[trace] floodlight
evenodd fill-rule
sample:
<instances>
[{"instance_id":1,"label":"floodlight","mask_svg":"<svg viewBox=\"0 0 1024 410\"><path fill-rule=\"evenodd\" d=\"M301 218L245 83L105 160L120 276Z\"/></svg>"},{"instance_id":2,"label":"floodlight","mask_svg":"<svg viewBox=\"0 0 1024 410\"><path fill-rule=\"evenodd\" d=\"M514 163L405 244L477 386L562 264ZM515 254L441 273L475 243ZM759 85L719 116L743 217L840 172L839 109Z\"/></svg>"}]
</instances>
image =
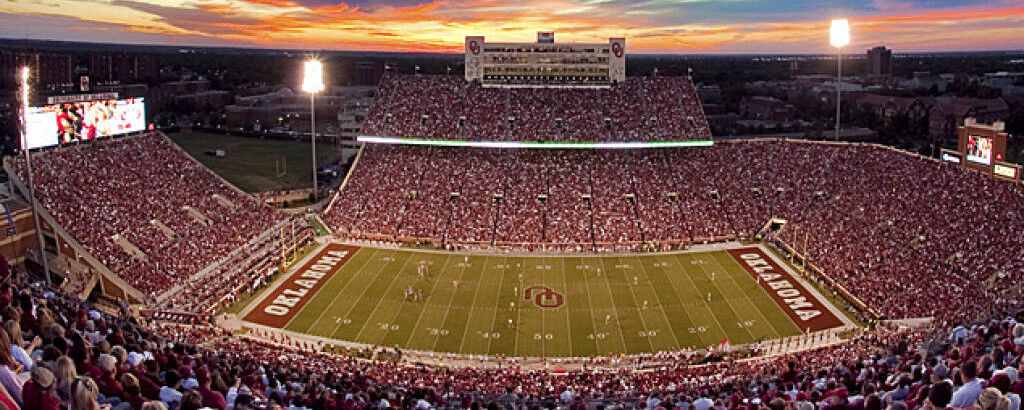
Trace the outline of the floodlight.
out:
<instances>
[{"instance_id":1,"label":"floodlight","mask_svg":"<svg viewBox=\"0 0 1024 410\"><path fill-rule=\"evenodd\" d=\"M302 86L303 91L311 93L317 93L323 91L325 87L323 79L323 67L321 62L316 60L306 61L304 65L304 76Z\"/></svg>"},{"instance_id":2,"label":"floodlight","mask_svg":"<svg viewBox=\"0 0 1024 410\"><path fill-rule=\"evenodd\" d=\"M830 44L835 47L842 47L848 45L850 41L850 33L849 20L845 19L834 19L831 21L830 34Z\"/></svg>"}]
</instances>

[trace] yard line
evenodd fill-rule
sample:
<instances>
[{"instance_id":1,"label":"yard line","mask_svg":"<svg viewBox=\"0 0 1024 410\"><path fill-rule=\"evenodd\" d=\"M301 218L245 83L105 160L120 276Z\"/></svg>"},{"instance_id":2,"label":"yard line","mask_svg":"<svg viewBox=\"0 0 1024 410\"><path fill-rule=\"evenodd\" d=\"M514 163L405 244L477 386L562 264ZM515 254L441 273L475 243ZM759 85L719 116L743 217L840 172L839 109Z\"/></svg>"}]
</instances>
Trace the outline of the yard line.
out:
<instances>
[{"instance_id":1,"label":"yard line","mask_svg":"<svg viewBox=\"0 0 1024 410\"><path fill-rule=\"evenodd\" d=\"M515 336L514 351L516 355L523 356L519 354L518 343L520 333L521 313L523 309L521 307L516 309L516 322L514 323L514 327L513 332ZM519 275L523 275L525 271L525 257L520 262L518 269ZM520 290L521 291L525 292L524 284L522 280L520 280L518 285Z\"/></svg>"},{"instance_id":2,"label":"yard line","mask_svg":"<svg viewBox=\"0 0 1024 410\"><path fill-rule=\"evenodd\" d=\"M666 314L656 290L651 282L651 278L643 264L640 256L635 256L640 267L647 280L648 286L651 288L657 303L662 314L665 319L665 322L671 331L676 348L680 347L679 341L671 322Z\"/></svg>"},{"instance_id":3,"label":"yard line","mask_svg":"<svg viewBox=\"0 0 1024 410\"><path fill-rule=\"evenodd\" d=\"M629 346L625 339L624 334L617 310L615 306L614 295L608 277L609 272L604 262L604 258L599 257L597 258L601 263L601 264L604 269L604 275L602 276L609 292L609 296L611 300L612 312L615 316L615 321L618 325L618 333L619 333L623 348L623 353L628 350Z\"/></svg>"},{"instance_id":4,"label":"yard line","mask_svg":"<svg viewBox=\"0 0 1024 410\"><path fill-rule=\"evenodd\" d=\"M583 282L589 310L590 312L590 316L595 335L594 337L595 347L599 355L603 353L603 351L600 347L600 344L596 333L598 333L598 327L596 322L595 324L594 311L593 306L591 301L589 283L588 285L587 278L588 275L584 272L582 275ZM580 258L581 263L585 259Z\"/></svg>"},{"instance_id":5,"label":"yard line","mask_svg":"<svg viewBox=\"0 0 1024 410\"><path fill-rule=\"evenodd\" d=\"M636 316L638 317L645 332L650 331L651 329L646 322L646 321L639 306L639 302L633 287L627 284L627 288L629 289L631 297L633 301L633 308L636 312ZM647 341L649 347L648 352L654 352L654 344L651 337L643 337L643 339ZM615 257L619 264L623 264L623 261L621 257ZM623 276L626 276L626 270L622 269ZM626 280L628 280L627 276Z\"/></svg>"},{"instance_id":6,"label":"yard line","mask_svg":"<svg viewBox=\"0 0 1024 410\"><path fill-rule=\"evenodd\" d=\"M458 289L453 287L452 293L449 299L445 312L444 316L440 322L441 324L439 327L444 325L450 312L452 302L455 298L458 293ZM465 274L468 266L468 262L461 267L461 271L458 276L460 282ZM438 342L440 338L440 333L435 338L432 350L436 350ZM449 260L451 257L449 255ZM414 330L415 333L415 327Z\"/></svg>"},{"instance_id":7,"label":"yard line","mask_svg":"<svg viewBox=\"0 0 1024 410\"><path fill-rule=\"evenodd\" d=\"M485 255L482 265L481 275L477 282L478 282L473 293L473 299L466 320L468 325L464 328L464 332L458 349L460 353L463 352L463 348L465 343L466 337L468 333L470 320L475 310L475 306L481 283L484 282L484 275L486 275L487 262L488 256ZM495 302L496 306L498 304L496 300Z\"/></svg>"},{"instance_id":8,"label":"yard line","mask_svg":"<svg viewBox=\"0 0 1024 410\"><path fill-rule=\"evenodd\" d=\"M355 335L352 341L358 341L362 333L370 322L369 320L384 301L384 296L401 275L409 261L413 259L412 253L403 263L396 274L393 275L391 280L381 295L381 299L374 305L374 308L366 317L363 324ZM360 296L359 301L365 295L365 291L371 287L367 285L363 291L364 295ZM358 303L358 302L349 309L349 313ZM378 275L380 275L380 271L378 271Z\"/></svg>"},{"instance_id":9,"label":"yard line","mask_svg":"<svg viewBox=\"0 0 1024 410\"><path fill-rule=\"evenodd\" d=\"M728 300L725 300L726 304L739 320L740 315ZM717 281L709 280L712 284L712 286L716 289L722 294L724 299L725 292L722 291L721 287L718 286ZM747 327L743 327L744 332L746 332L752 341L756 339ZM704 268L704 264L699 265L705 277L708 277L707 273L709 272ZM713 259L713 254L709 254L707 255Z\"/></svg>"},{"instance_id":10,"label":"yard line","mask_svg":"<svg viewBox=\"0 0 1024 410\"><path fill-rule=\"evenodd\" d=\"M498 287L498 299L496 302L500 301L501 294L504 284L505 271L508 270L509 265L508 262L508 257L503 257L502 264L505 268L500 270L502 271ZM501 309L501 303L495 303L495 307L492 314L492 319L490 328L488 330L489 335L494 333L495 320L497 316L499 307ZM493 340L490 336L488 336L487 347L487 353L490 353Z\"/></svg>"},{"instance_id":11,"label":"yard line","mask_svg":"<svg viewBox=\"0 0 1024 410\"><path fill-rule=\"evenodd\" d=\"M707 301L703 298L699 289L679 260L679 256L684 256L687 254L681 254L674 258L671 258L680 268L684 273L682 276L686 278L690 283L693 288L697 290L698 294L698 299L700 299L702 304L706 307L710 314L721 331L722 334L728 337L728 334L718 319L714 310ZM699 338L700 338L703 344L708 342L698 333ZM701 256L705 254L697 254Z\"/></svg>"},{"instance_id":12,"label":"yard line","mask_svg":"<svg viewBox=\"0 0 1024 410\"><path fill-rule=\"evenodd\" d=\"M324 316L328 313L334 311L331 309L334 305L341 298L335 297L330 303L320 314L315 321L311 323L307 329L300 333L305 333L309 334L311 330L315 329ZM377 255L381 250L373 248L360 248L360 251L366 250L373 253L369 256L366 262L352 276L352 279L362 273L363 269L371 265L370 261L372 261ZM349 287L348 286L357 281L351 280L348 281L346 281L342 288L338 291L338 295L339 294ZM325 336L330 338L340 325L340 323L337 323L335 329L329 334L325 334ZM392 257L397 254L397 250L393 250L391 256ZM326 288L328 286L323 286L318 292L318 294ZM317 297L314 295L313 299L310 299L310 303ZM387 264L381 264L380 269L383 269L383 265ZM344 264L342 267L338 267L340 271L343 267L344 268ZM335 277L337 276L332 276L332 281ZM337 270L334 274L337 275ZM347 311L346 314L347 317Z\"/></svg>"},{"instance_id":13,"label":"yard line","mask_svg":"<svg viewBox=\"0 0 1024 410\"><path fill-rule=\"evenodd\" d=\"M715 264L721 268L723 272L726 272L726 276L737 286L750 304L758 314L769 326L777 338L782 337L782 335L775 326L774 321L769 321L762 311L754 302L750 296L733 276L727 268L718 261L717 258L712 258ZM745 276L749 278L749 274L741 266L740 268ZM732 256L727 253L725 254L732 258ZM764 290L759 285L758 288Z\"/></svg>"},{"instance_id":14,"label":"yard line","mask_svg":"<svg viewBox=\"0 0 1024 410\"><path fill-rule=\"evenodd\" d=\"M633 309L636 310L636 315L639 319L644 332L645 331L649 330L636 304L637 303L635 294L628 283L625 286L629 288L633 304ZM628 350L630 346L625 341L624 336L625 332L618 318L618 308L615 302L614 294L612 292L612 304L613 308L616 313L616 321L619 322L620 337L623 337L624 349ZM647 343L648 347L645 351L651 353L654 349L649 338L641 338ZM605 264L605 260L610 258L601 258L602 266L605 266L606 278L607 283L607 275L610 271ZM628 281L628 278L625 278L625 272L620 270L623 275L624 280ZM617 264L621 265L621 258L616 257L614 258L620 262ZM609 282L609 290L611 294L611 287Z\"/></svg>"},{"instance_id":15,"label":"yard line","mask_svg":"<svg viewBox=\"0 0 1024 410\"><path fill-rule=\"evenodd\" d=\"M541 345L542 357L547 357L546 351L547 346L546 333L546 314L545 309L541 308L540 310L541 316ZM544 273L544 269L540 269L541 279L540 283L545 286L546 286L545 278Z\"/></svg>"},{"instance_id":16,"label":"yard line","mask_svg":"<svg viewBox=\"0 0 1024 410\"><path fill-rule=\"evenodd\" d=\"M569 356L573 358L573 346L572 341L573 337L570 317L569 312L570 307L565 302L561 307L565 313L566 323L567 338L569 349ZM569 293L568 285L566 277L567 273L565 265L565 261L566 257L559 258L562 264L561 274L563 281L563 291L567 296Z\"/></svg>"},{"instance_id":17,"label":"yard line","mask_svg":"<svg viewBox=\"0 0 1024 410\"><path fill-rule=\"evenodd\" d=\"M425 299L423 308L419 310L419 314L417 315L417 319L403 347L407 347L411 345L411 342L415 336L421 320L425 312L431 309L426 308L430 306ZM446 269L448 262L453 258L449 254L444 260L440 270L437 273L438 278L433 281L430 292L426 294L427 299L428 297L433 294L440 280L441 273Z\"/></svg>"}]
</instances>

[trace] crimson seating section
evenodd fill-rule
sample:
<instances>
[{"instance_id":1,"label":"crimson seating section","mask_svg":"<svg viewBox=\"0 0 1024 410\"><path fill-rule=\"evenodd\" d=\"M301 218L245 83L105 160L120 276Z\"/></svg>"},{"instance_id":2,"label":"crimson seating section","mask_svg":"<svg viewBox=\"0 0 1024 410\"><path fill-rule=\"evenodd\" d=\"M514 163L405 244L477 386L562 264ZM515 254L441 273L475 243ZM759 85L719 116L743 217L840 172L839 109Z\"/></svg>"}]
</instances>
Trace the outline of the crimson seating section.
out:
<instances>
[{"instance_id":1,"label":"crimson seating section","mask_svg":"<svg viewBox=\"0 0 1024 410\"><path fill-rule=\"evenodd\" d=\"M493 88L467 82L460 77L445 75L398 75L389 73L382 78L374 104L370 109L362 130L363 135L397 137L466 140L563 142L623 141L636 142L711 139L710 129L693 85L688 77L635 77L607 88Z\"/></svg>"},{"instance_id":2,"label":"crimson seating section","mask_svg":"<svg viewBox=\"0 0 1024 410\"><path fill-rule=\"evenodd\" d=\"M641 365L652 362L669 364L644 370L575 370L554 372L520 369L513 358L502 368L432 366L391 362L399 353L389 348L357 349L332 348L330 354L319 353L325 346L258 331L253 339L198 322L198 326L157 323L146 326L104 314L90 304L72 300L43 286L30 286L16 281L0 284L0 311L9 329L17 325L19 333L0 332L16 346L26 346L29 339L39 335L41 355L26 356L25 362L3 369L9 382L0 384L4 404L26 408L60 408L76 399L74 408L100 408L99 403L127 402L121 408L140 409L147 400L163 400L167 406L225 408L254 399L287 408L342 409L399 408L594 408L598 406L630 408L699 408L704 405L741 410L830 407L883 409L889 404L913 410L951 406L968 409L979 395L989 401L1014 403L1024 391L1021 357L1024 352L1024 325L1011 320L991 321L927 337L925 332L899 330L883 326L843 342L800 353L741 361L726 360L693 366L705 356L687 351L659 352L636 358L602 357L588 359L595 364ZM77 369L71 372L56 371L52 383L45 376L30 377L29 372L36 366ZM988 306L987 300L978 296L970 308Z\"/></svg>"},{"instance_id":3,"label":"crimson seating section","mask_svg":"<svg viewBox=\"0 0 1024 410\"><path fill-rule=\"evenodd\" d=\"M35 195L44 209L90 253L128 283L147 294L153 295L185 283L185 279L242 246L259 234L285 218L284 214L231 187L185 154L164 135L154 133L134 137L47 152L33 158ZM111 238L119 234L147 254L144 260L133 257ZM19 157L13 161L14 170L24 182L27 176L24 160ZM213 222L208 226L192 217L185 207L191 207ZM177 236L170 240L150 220L159 220ZM218 201L213 195L218 195L233 204L231 208Z\"/></svg>"},{"instance_id":4,"label":"crimson seating section","mask_svg":"<svg viewBox=\"0 0 1024 410\"><path fill-rule=\"evenodd\" d=\"M349 179L324 219L340 233L353 238L396 240L428 240L466 246L493 246L527 250L548 249L576 251L637 250L641 243L695 242L725 238L752 238L771 216L788 219L788 226L774 235L802 250L805 239L810 260L868 305L890 318L936 316L939 320L960 321L970 312L970 297L989 296L994 310L1008 302L987 284L1019 281L1024 275L1024 253L1020 252L1024 227L1024 202L1020 185L1001 181L932 160L877 146L771 141L720 143L712 148L688 150L500 150L368 145Z\"/></svg>"}]
</instances>

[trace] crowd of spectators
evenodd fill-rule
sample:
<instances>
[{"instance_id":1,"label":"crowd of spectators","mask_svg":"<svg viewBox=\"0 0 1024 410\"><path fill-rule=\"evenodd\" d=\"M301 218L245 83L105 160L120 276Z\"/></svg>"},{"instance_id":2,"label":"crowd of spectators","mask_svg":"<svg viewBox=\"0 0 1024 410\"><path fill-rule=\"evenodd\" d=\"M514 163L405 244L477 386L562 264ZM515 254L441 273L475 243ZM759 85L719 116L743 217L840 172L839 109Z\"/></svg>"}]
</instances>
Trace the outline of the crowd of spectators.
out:
<instances>
[{"instance_id":1,"label":"crowd of spectators","mask_svg":"<svg viewBox=\"0 0 1024 410\"><path fill-rule=\"evenodd\" d=\"M194 313L201 316L212 316L221 308L229 305L242 295L252 292L265 285L280 271L282 249L308 242L312 237L312 228L300 217L295 223L295 229L286 228L284 232L270 232L255 243L241 247L226 261L210 271L182 284L165 299L153 304L153 311Z\"/></svg>"},{"instance_id":2,"label":"crowd of spectators","mask_svg":"<svg viewBox=\"0 0 1024 410\"><path fill-rule=\"evenodd\" d=\"M226 256L285 218L281 212L232 187L182 151L167 137L158 132L36 154L33 160L35 195L41 206L89 253L134 287L151 296L180 284L192 275ZM24 182L27 177L25 162L19 157L12 160L13 169Z\"/></svg>"},{"instance_id":3,"label":"crowd of spectators","mask_svg":"<svg viewBox=\"0 0 1024 410\"><path fill-rule=\"evenodd\" d=\"M367 135L416 138L475 140L555 141L651 141L711 139L709 128L693 84L688 77L635 77L603 89L562 87L510 88L485 87L451 75L399 75L387 73L382 77L374 104L368 113L362 132Z\"/></svg>"},{"instance_id":4,"label":"crowd of spectators","mask_svg":"<svg viewBox=\"0 0 1024 410\"><path fill-rule=\"evenodd\" d=\"M1024 199L1021 186L885 147L869 145L841 145L779 141L722 142L711 148L692 150L494 150L423 147L366 146L358 166L324 220L350 238L397 240L395 233L433 242L533 249L585 250L638 249L645 244L690 243L733 238L753 238L772 216L788 220L787 226L769 236L807 251L809 261L886 318L933 316L953 322L969 320L1016 303L1019 291L991 284L1018 283L1024 276L1024 255L1019 250L1020 232L1024 232ZM968 307L977 296L993 301L986 311ZM898 294L884 289L902 289Z\"/></svg>"},{"instance_id":5,"label":"crowd of spectators","mask_svg":"<svg viewBox=\"0 0 1024 410\"><path fill-rule=\"evenodd\" d=\"M683 361L642 369L592 369L574 370L527 369L516 366L495 369L425 365L399 360L400 352L370 355L280 338L257 338L237 335L214 326L191 326L160 323L140 324L133 319L111 316L39 284L29 285L9 277L0 286L0 314L6 325L0 331L0 404L10 409L184 409L308 408L313 409L428 408L599 408L784 410L789 409L941 409L1018 410L1023 389L1024 324L1008 316L926 333L880 326L838 343L787 355L736 360L715 353L705 363L695 365ZM976 299L981 306L989 301Z\"/></svg>"}]
</instances>

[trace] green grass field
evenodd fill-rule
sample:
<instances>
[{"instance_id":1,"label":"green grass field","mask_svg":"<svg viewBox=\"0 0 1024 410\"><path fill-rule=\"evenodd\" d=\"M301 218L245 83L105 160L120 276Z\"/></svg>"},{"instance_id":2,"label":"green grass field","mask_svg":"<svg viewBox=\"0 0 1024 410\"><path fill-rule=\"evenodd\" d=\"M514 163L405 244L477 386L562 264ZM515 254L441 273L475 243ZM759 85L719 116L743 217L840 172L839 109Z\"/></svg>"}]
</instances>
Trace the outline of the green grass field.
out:
<instances>
[{"instance_id":1,"label":"green grass field","mask_svg":"<svg viewBox=\"0 0 1024 410\"><path fill-rule=\"evenodd\" d=\"M312 183L310 142L270 140L199 132L181 132L168 135L171 139L205 166L246 192L258 192L281 189L308 188ZM338 156L337 148L331 144L318 143L317 148L318 165L337 160ZM287 158L287 174L278 178L276 162L282 158ZM218 149L226 150L227 154L225 158L218 158L204 153Z\"/></svg>"},{"instance_id":2,"label":"green grass field","mask_svg":"<svg viewBox=\"0 0 1024 410\"><path fill-rule=\"evenodd\" d=\"M612 256L549 257L464 255L388 249L362 248L332 276L302 310L286 326L287 330L340 340L416 350L535 357L561 357L619 353L639 353L686 347L716 346L726 336L733 345L800 334L799 328L730 254L723 251L697 253ZM564 305L542 309L536 302L551 304L558 298L549 294L544 299L524 300L524 289L533 286L545 286L563 295ZM423 291L423 301L408 301L403 294L409 286ZM429 274L422 279L416 271L420 261L429 265Z\"/></svg>"}]
</instances>

